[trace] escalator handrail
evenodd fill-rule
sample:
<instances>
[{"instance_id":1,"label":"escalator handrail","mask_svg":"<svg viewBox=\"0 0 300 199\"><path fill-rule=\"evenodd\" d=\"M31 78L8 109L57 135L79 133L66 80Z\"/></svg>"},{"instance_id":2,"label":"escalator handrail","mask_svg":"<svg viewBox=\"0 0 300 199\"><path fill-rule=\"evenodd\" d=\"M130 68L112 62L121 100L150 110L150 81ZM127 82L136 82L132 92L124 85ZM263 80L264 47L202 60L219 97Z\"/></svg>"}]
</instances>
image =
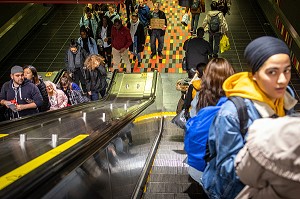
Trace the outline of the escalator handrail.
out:
<instances>
[{"instance_id":1,"label":"escalator handrail","mask_svg":"<svg viewBox=\"0 0 300 199\"><path fill-rule=\"evenodd\" d=\"M105 148L109 143L113 139L117 136L120 130L126 125L133 121L135 118L155 101L155 92L150 95L150 99L142 104L137 108L131 111L127 114L122 117L117 121L113 123L113 121L109 123L107 127L91 140L74 150L72 150L58 161L54 163L50 162L46 163L48 167L44 166L43 170L40 168L38 168L35 174L29 177L20 179L15 182L8 187L1 190L0 195L3 198L40 198L53 188L65 176L85 162L89 158L95 153L100 150ZM157 84L158 77L158 73L156 70L153 77L153 82L152 87L156 88Z\"/></svg>"},{"instance_id":2,"label":"escalator handrail","mask_svg":"<svg viewBox=\"0 0 300 199\"><path fill-rule=\"evenodd\" d=\"M153 164L156 152L157 152L160 141L162 137L164 120L164 117L161 117L160 127L159 132L155 139L155 140L152 145L150 151L146 160L145 165L142 170L141 174L135 187L131 197L133 199L137 199L141 198L144 190L143 188L146 183L147 179L147 177Z\"/></svg>"}]
</instances>

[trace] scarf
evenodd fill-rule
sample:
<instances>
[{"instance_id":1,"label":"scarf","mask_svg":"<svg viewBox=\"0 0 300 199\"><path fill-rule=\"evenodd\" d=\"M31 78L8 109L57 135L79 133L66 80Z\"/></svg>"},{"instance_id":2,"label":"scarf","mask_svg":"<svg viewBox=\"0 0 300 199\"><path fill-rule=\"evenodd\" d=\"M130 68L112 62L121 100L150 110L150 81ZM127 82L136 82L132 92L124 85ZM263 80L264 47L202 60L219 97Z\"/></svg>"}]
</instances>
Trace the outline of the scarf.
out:
<instances>
[{"instance_id":1,"label":"scarf","mask_svg":"<svg viewBox=\"0 0 300 199\"><path fill-rule=\"evenodd\" d=\"M139 20L138 19L136 23L131 22L130 30L132 41L134 41L134 36L137 30L137 28L139 24Z\"/></svg>"},{"instance_id":2,"label":"scarf","mask_svg":"<svg viewBox=\"0 0 300 199\"><path fill-rule=\"evenodd\" d=\"M76 68L80 68L81 62L81 50L79 46L77 46L78 49L76 55L75 53L75 58L74 60L74 55L69 49L68 52L68 68L72 71Z\"/></svg>"}]
</instances>

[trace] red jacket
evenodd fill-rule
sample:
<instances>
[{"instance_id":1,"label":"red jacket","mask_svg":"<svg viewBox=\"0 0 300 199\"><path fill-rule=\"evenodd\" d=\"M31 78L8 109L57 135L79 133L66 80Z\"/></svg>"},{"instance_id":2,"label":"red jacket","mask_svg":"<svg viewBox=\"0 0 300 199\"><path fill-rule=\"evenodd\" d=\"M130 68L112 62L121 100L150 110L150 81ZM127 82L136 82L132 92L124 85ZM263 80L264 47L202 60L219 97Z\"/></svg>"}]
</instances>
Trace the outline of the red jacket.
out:
<instances>
[{"instance_id":1,"label":"red jacket","mask_svg":"<svg viewBox=\"0 0 300 199\"><path fill-rule=\"evenodd\" d=\"M118 31L113 25L111 34L112 42L112 47L118 50L122 49L123 48L128 49L129 47L132 43L132 39L130 34L130 30L124 26L122 25Z\"/></svg>"}]
</instances>

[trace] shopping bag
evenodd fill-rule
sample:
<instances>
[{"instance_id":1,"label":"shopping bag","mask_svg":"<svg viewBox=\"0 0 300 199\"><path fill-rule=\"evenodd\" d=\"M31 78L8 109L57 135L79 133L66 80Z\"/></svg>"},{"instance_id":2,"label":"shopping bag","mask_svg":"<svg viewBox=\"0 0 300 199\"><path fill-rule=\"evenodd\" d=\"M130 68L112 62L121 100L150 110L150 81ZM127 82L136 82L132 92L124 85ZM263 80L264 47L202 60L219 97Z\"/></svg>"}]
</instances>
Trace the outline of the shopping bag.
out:
<instances>
[{"instance_id":1,"label":"shopping bag","mask_svg":"<svg viewBox=\"0 0 300 199\"><path fill-rule=\"evenodd\" d=\"M185 13L182 18L181 23L185 26L187 26L188 25L189 17L188 13Z\"/></svg>"},{"instance_id":2,"label":"shopping bag","mask_svg":"<svg viewBox=\"0 0 300 199\"><path fill-rule=\"evenodd\" d=\"M220 52L222 53L230 49L229 37L228 39L227 35L224 34L222 37L222 38L220 42Z\"/></svg>"},{"instance_id":3,"label":"shopping bag","mask_svg":"<svg viewBox=\"0 0 300 199\"><path fill-rule=\"evenodd\" d=\"M187 121L187 119L185 115L185 111L184 109L172 119L171 122L178 126L179 128L184 129L185 129L185 125Z\"/></svg>"}]
</instances>

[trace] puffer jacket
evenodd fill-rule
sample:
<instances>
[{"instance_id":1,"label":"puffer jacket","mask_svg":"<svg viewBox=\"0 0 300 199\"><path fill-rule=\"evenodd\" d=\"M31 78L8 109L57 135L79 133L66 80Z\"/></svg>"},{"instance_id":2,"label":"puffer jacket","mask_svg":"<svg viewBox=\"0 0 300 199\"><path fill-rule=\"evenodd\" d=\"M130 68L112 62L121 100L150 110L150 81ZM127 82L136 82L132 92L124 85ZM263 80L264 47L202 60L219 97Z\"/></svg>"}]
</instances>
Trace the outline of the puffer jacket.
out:
<instances>
[{"instance_id":1,"label":"puffer jacket","mask_svg":"<svg viewBox=\"0 0 300 199\"><path fill-rule=\"evenodd\" d=\"M246 186L236 198L241 199L246 199L250 198L255 199L268 199L266 198L279 199L284 198L295 199L299 198L300 192L300 127L300 117L292 117L287 116L275 119L267 118L256 120L249 129L249 133L246 144L236 157L235 165L237 173L241 180Z\"/></svg>"},{"instance_id":2,"label":"puffer jacket","mask_svg":"<svg viewBox=\"0 0 300 199\"><path fill-rule=\"evenodd\" d=\"M228 30L228 26L226 20L221 11L215 10L213 11L208 11L204 20L202 26L204 29L204 31L209 31L209 24L212 16L218 15L219 16L220 26L219 25L220 29L220 32L223 34L227 32Z\"/></svg>"}]
</instances>

